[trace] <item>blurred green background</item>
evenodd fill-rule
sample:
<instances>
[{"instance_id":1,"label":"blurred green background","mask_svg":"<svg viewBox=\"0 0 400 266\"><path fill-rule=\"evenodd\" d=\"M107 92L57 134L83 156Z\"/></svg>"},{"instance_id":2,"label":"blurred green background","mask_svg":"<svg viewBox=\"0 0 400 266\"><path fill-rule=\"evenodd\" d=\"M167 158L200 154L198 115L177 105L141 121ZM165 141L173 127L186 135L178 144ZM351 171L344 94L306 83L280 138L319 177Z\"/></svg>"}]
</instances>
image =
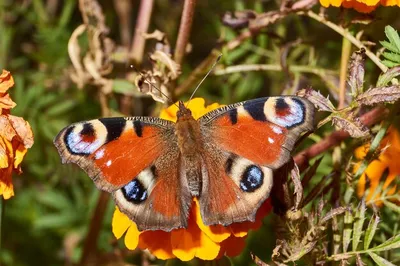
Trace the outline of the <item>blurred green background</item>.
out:
<instances>
[{"instance_id":1,"label":"blurred green background","mask_svg":"<svg viewBox=\"0 0 400 266\"><path fill-rule=\"evenodd\" d=\"M99 194L91 180L76 165L62 165L52 141L60 129L73 122L101 117L101 111L96 86L86 86L79 90L69 77L71 66L67 46L69 38L76 27L83 23L77 0L26 0L22 1L0 0L0 69L10 70L15 80L15 85L9 93L18 106L11 111L13 115L21 116L31 124L35 135L35 144L28 152L22 166L23 175L14 176L15 196L3 203L2 240L0 259L2 265L71 265L78 262L83 249L83 243ZM208 103L217 102L225 104L267 95L277 95L296 87L311 86L326 93L337 84L342 45L342 37L325 26L305 17L291 15L265 29L262 33L244 42L237 48L223 54L220 64L227 66L239 64L281 64L283 51L288 53L285 59L288 65L301 65L316 69L332 71L333 75L318 75L300 71L288 73L284 71L247 72L208 77L196 95L207 98ZM221 1L198 1L190 41L193 49L185 58L178 84L182 82L216 45L236 37L240 33L223 25L220 20L225 12L247 9L263 12L279 9L279 3L272 1L241 0ZM389 24L398 29L400 25L399 8L380 8L372 15L362 15L350 10L346 11L334 8L328 10L329 17L342 23L350 23L352 19L362 21L373 19L369 24L358 23L351 26L357 30L364 29L364 38L375 43L385 39L384 26ZM178 31L183 1L173 0L155 0L149 31L158 29L166 34L169 41L174 47ZM269 261L275 241L272 214L257 234L253 234L248 240L248 249L265 261ZM112 253L118 245L123 249L122 241L116 242L111 231L111 220L114 204L109 200L98 243L101 253ZM110 31L108 36L121 47L121 21L115 9L115 1L100 1ZM156 104L149 98L134 98L131 111L132 115L149 115ZM128 25L132 34L134 30L139 1L132 0L131 15ZM118 112L123 95L115 93L109 98L109 107ZM129 70L126 65L119 63L113 70L112 77L123 78ZM374 80L380 72L371 62L367 62L367 79ZM147 43L144 61L140 69L149 68L150 63L146 55L154 49L154 42ZM233 261L243 265L250 263L251 259L248 251L244 251L242 256ZM331 167L328 155L321 166L319 176L330 171ZM140 264L140 254L133 253L127 257L128 261ZM300 43L292 47L288 44L299 39ZM192 91L188 91L181 99L187 99Z\"/></svg>"}]
</instances>

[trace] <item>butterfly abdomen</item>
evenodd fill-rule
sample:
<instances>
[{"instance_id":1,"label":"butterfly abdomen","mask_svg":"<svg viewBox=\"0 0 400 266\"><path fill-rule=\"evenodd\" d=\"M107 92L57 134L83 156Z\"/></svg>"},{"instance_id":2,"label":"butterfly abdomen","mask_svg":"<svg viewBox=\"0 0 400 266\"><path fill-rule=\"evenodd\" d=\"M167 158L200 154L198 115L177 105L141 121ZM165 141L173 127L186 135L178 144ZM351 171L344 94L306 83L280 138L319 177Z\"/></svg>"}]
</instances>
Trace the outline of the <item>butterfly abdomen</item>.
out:
<instances>
[{"instance_id":1,"label":"butterfly abdomen","mask_svg":"<svg viewBox=\"0 0 400 266\"><path fill-rule=\"evenodd\" d=\"M186 110L180 110L181 113L178 112L178 120L176 124L176 133L178 142L178 146L180 150L181 155L181 159L185 170L185 174L190 192L193 197L196 197L200 195L202 184L202 170L201 157L203 146L203 141L199 123L193 117L190 112L183 112ZM184 106L180 108L185 108ZM179 114L183 113L183 115Z\"/></svg>"}]
</instances>

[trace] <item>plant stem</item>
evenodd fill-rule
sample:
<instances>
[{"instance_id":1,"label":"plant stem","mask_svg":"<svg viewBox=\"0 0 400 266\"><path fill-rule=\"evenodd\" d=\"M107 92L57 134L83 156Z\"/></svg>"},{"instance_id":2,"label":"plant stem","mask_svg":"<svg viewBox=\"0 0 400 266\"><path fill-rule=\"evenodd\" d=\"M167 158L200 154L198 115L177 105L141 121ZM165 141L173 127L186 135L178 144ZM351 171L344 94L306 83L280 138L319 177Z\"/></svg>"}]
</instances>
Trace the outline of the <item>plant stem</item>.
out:
<instances>
[{"instance_id":1,"label":"plant stem","mask_svg":"<svg viewBox=\"0 0 400 266\"><path fill-rule=\"evenodd\" d=\"M131 0L114 0L113 3L119 20L119 24L120 36L122 45L128 49L129 49L130 40L131 36L130 29L130 21L132 10L132 4Z\"/></svg>"},{"instance_id":2,"label":"plant stem","mask_svg":"<svg viewBox=\"0 0 400 266\"><path fill-rule=\"evenodd\" d=\"M153 8L153 0L141 0L140 5L139 13L137 18L135 31L130 52L130 57L136 64L140 64L143 60L143 56L144 52L146 40L142 34L147 33L148 29Z\"/></svg>"},{"instance_id":3,"label":"plant stem","mask_svg":"<svg viewBox=\"0 0 400 266\"><path fill-rule=\"evenodd\" d=\"M97 242L102 225L102 222L104 218L104 214L107 206L108 200L110 195L107 192L101 191L98 200L95 210L90 223L89 230L84 243L83 251L80 263L81 266L87 265L91 257L97 248Z\"/></svg>"},{"instance_id":4,"label":"plant stem","mask_svg":"<svg viewBox=\"0 0 400 266\"><path fill-rule=\"evenodd\" d=\"M363 48L366 52L366 55L383 71L381 72L385 72L389 69L385 65L381 63L380 59L365 46L361 41L357 39L346 29L334 23L329 21L310 10L308 11L301 11L296 13L298 14L307 16L323 24L332 29L347 39L354 45L359 49Z\"/></svg>"},{"instance_id":5,"label":"plant stem","mask_svg":"<svg viewBox=\"0 0 400 266\"><path fill-rule=\"evenodd\" d=\"M175 46L174 61L180 65L182 64L184 56L186 51L186 47L188 43L191 31L194 14L196 2L196 0L185 0L179 30L177 41Z\"/></svg>"},{"instance_id":6,"label":"plant stem","mask_svg":"<svg viewBox=\"0 0 400 266\"><path fill-rule=\"evenodd\" d=\"M213 72L213 75L219 76L220 75L224 75L236 73L240 72L261 71L282 71L282 66L278 64L248 64L244 65L238 65L227 67L224 69L218 69ZM298 72L309 73L315 74L321 76L328 74L334 75L338 73L334 70L330 70L299 65L290 65L290 70L294 72Z\"/></svg>"},{"instance_id":7,"label":"plant stem","mask_svg":"<svg viewBox=\"0 0 400 266\"><path fill-rule=\"evenodd\" d=\"M209 55L195 68L185 80L185 81L176 88L175 93L174 93L176 98L184 93L193 86L206 74L210 67L217 59L220 56L221 52L217 49L213 49Z\"/></svg>"},{"instance_id":8,"label":"plant stem","mask_svg":"<svg viewBox=\"0 0 400 266\"><path fill-rule=\"evenodd\" d=\"M350 41L346 38L343 38L342 43L342 50L340 66L340 71L339 92L339 100L338 109L340 109L344 108L345 104L346 88L346 82L347 76L348 62L350 57L351 51L351 45Z\"/></svg>"}]
</instances>

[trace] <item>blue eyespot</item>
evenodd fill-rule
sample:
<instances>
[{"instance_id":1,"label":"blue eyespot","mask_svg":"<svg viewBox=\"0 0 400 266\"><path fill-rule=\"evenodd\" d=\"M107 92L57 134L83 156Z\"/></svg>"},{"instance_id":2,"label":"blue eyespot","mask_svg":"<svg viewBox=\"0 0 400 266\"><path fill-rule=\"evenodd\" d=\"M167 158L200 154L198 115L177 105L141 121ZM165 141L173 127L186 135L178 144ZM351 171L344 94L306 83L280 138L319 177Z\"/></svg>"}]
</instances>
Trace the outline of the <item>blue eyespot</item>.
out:
<instances>
[{"instance_id":1,"label":"blue eyespot","mask_svg":"<svg viewBox=\"0 0 400 266\"><path fill-rule=\"evenodd\" d=\"M261 169L258 166L252 165L248 167L247 167L243 174L243 175L240 182L240 187L243 191L248 192L252 192L259 188L263 183L264 174Z\"/></svg>"},{"instance_id":2,"label":"blue eyespot","mask_svg":"<svg viewBox=\"0 0 400 266\"><path fill-rule=\"evenodd\" d=\"M147 199L147 191L144 187L140 182L139 180L135 179L129 183L125 186L122 189L123 194L128 201L135 203L140 203Z\"/></svg>"}]
</instances>

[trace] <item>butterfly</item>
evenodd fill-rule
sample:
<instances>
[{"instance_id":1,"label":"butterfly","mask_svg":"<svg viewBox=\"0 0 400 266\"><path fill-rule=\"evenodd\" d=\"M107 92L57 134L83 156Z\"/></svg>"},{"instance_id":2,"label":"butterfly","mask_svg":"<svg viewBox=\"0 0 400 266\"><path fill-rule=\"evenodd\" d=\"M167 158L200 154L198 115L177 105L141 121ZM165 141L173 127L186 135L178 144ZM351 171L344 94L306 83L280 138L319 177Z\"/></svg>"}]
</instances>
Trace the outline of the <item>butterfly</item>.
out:
<instances>
[{"instance_id":1,"label":"butterfly","mask_svg":"<svg viewBox=\"0 0 400 266\"><path fill-rule=\"evenodd\" d=\"M273 171L290 160L290 153L301 134L314 129L314 106L306 99L294 96L280 96L254 99L221 107L209 112L196 121L183 102L178 102L177 123L154 117L137 117L103 118L75 123L63 129L55 138L54 143L64 163L75 163L90 176L98 188L110 193L119 209L135 222L139 230L159 230L170 231L177 228L187 228L189 212L194 196L198 199L202 219L205 225L220 224L226 226L232 223L255 220L255 214L262 203L269 197L273 183Z\"/></svg>"}]
</instances>

